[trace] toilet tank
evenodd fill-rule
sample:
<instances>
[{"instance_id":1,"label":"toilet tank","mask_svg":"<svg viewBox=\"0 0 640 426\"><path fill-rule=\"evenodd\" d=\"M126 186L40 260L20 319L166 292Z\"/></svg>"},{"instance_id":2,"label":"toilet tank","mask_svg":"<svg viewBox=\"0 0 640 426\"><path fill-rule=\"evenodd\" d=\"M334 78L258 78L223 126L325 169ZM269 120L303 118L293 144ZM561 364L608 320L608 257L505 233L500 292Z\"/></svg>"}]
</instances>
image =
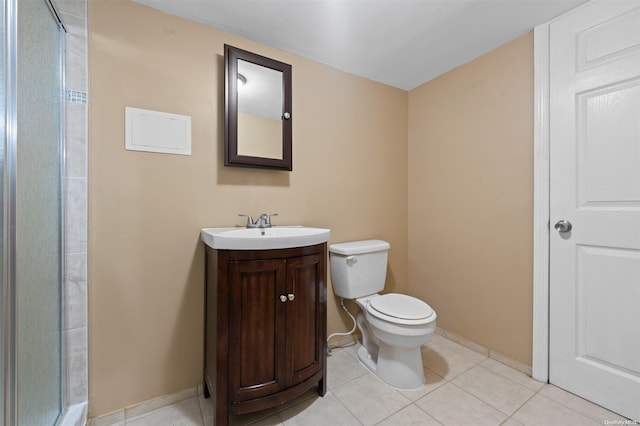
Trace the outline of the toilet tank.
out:
<instances>
[{"instance_id":1,"label":"toilet tank","mask_svg":"<svg viewBox=\"0 0 640 426\"><path fill-rule=\"evenodd\" d=\"M353 299L377 293L384 289L386 276L388 253L390 246L388 242L380 240L364 240L329 245L331 273L331 278L334 292L337 296L348 299Z\"/></svg>"}]
</instances>

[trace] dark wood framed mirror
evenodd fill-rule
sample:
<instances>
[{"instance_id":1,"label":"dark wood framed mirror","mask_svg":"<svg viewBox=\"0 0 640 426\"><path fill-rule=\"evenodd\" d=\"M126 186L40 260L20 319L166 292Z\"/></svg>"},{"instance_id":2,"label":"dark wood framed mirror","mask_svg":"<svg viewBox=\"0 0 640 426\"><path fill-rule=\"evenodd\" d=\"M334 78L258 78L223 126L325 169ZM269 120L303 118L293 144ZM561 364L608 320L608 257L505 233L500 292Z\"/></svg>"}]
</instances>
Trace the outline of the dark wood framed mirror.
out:
<instances>
[{"instance_id":1,"label":"dark wood framed mirror","mask_svg":"<svg viewBox=\"0 0 640 426\"><path fill-rule=\"evenodd\" d=\"M225 119L224 166L251 167L292 171L292 69L291 65L224 44L225 72Z\"/></svg>"}]
</instances>

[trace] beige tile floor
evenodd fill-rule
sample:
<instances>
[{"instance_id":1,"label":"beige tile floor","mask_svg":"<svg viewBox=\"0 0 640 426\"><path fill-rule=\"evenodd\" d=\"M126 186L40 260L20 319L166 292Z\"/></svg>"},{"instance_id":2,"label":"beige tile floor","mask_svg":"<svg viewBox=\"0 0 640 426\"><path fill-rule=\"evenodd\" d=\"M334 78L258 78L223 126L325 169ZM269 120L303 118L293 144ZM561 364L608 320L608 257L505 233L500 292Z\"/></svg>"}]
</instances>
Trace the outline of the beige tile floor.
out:
<instances>
[{"instance_id":1,"label":"beige tile floor","mask_svg":"<svg viewBox=\"0 0 640 426\"><path fill-rule=\"evenodd\" d=\"M356 358L356 346L334 350L328 358L328 393L321 399L314 390L286 405L256 413L233 417L230 423L234 426L302 425L315 426L381 425L390 426L417 425L588 425L624 423L626 419L556 387L538 382L515 370L436 334L431 342L422 349L427 383L422 389L411 391L399 391L385 385L361 365ZM124 421L126 426L213 426L211 400L206 400L200 395Z\"/></svg>"}]
</instances>

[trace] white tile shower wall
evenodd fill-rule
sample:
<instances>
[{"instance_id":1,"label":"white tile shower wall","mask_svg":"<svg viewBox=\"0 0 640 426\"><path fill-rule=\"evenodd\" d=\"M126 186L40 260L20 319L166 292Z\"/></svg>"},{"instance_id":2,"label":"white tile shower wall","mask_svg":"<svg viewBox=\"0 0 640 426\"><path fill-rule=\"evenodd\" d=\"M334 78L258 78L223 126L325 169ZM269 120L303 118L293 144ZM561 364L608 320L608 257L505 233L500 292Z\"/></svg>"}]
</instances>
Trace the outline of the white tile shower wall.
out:
<instances>
[{"instance_id":1,"label":"white tile shower wall","mask_svg":"<svg viewBox=\"0 0 640 426\"><path fill-rule=\"evenodd\" d=\"M68 33L66 39L65 84L67 92L74 96L66 96L66 147L65 172L66 194L65 210L66 214L64 300L64 358L66 377L65 397L67 406L88 401L87 293L87 99L87 0L53 0Z\"/></svg>"}]
</instances>

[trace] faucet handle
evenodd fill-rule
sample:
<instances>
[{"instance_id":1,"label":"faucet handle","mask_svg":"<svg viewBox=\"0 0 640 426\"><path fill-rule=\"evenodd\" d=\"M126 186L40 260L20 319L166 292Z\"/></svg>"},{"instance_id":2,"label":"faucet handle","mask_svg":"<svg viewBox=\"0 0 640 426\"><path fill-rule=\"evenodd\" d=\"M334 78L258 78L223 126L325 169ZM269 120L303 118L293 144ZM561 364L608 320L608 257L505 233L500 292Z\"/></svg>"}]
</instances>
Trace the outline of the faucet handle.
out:
<instances>
[{"instance_id":1,"label":"faucet handle","mask_svg":"<svg viewBox=\"0 0 640 426\"><path fill-rule=\"evenodd\" d=\"M248 227L255 224L254 223L254 222L251 215L247 214L240 214L237 216L246 217L247 217L247 221L246 226Z\"/></svg>"},{"instance_id":2,"label":"faucet handle","mask_svg":"<svg viewBox=\"0 0 640 426\"><path fill-rule=\"evenodd\" d=\"M276 216L279 214L277 213L273 214L265 214L266 218L266 220L265 224L269 226L271 226L271 216Z\"/></svg>"}]
</instances>

